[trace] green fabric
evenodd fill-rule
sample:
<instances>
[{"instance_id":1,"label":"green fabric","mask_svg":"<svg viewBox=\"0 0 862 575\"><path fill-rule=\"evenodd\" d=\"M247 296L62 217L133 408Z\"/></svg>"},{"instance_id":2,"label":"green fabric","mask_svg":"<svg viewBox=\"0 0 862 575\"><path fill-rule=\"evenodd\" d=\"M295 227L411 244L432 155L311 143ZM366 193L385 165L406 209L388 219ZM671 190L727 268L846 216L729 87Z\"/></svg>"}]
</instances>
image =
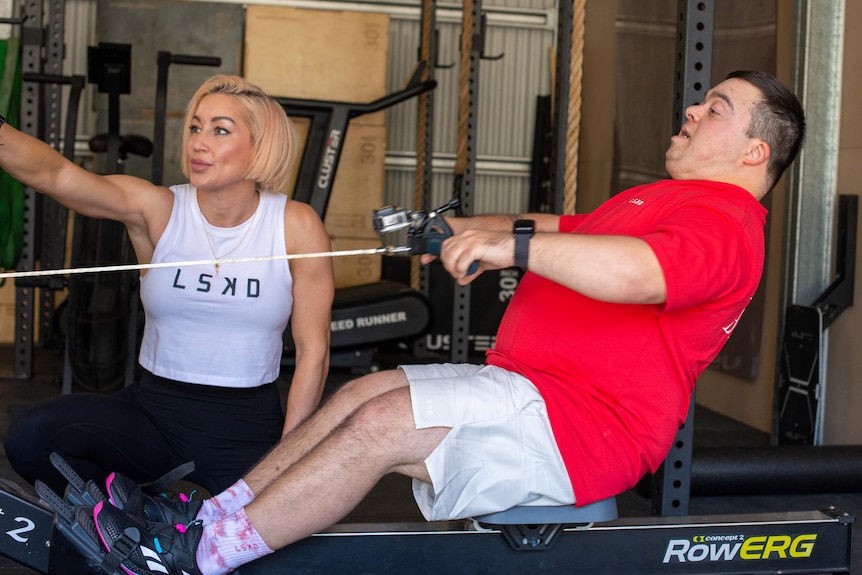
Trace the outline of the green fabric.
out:
<instances>
[{"instance_id":1,"label":"green fabric","mask_svg":"<svg viewBox=\"0 0 862 575\"><path fill-rule=\"evenodd\" d=\"M24 186L0 168L0 269L14 269L20 256L23 233L24 203ZM0 40L0 112L11 126L18 126L20 110L21 90L21 58L18 39Z\"/></svg>"}]
</instances>

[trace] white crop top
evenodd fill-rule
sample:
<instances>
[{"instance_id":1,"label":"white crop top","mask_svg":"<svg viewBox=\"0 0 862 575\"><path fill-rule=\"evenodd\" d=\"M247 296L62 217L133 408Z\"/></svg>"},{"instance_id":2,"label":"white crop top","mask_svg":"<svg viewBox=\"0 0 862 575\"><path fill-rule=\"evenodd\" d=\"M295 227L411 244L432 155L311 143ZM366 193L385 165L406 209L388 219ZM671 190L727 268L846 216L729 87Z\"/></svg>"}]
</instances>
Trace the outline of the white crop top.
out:
<instances>
[{"instance_id":1,"label":"white crop top","mask_svg":"<svg viewBox=\"0 0 862 575\"><path fill-rule=\"evenodd\" d=\"M142 367L159 376L183 382L228 387L252 387L273 381L278 377L283 346L282 336L292 311L292 277L287 259L255 262L200 265L151 269L142 277L140 291L146 318L139 360ZM284 220L286 195L261 191L258 209L247 221L233 228L219 228L208 223L201 212L197 200L196 187L187 184L172 187L174 204L170 220L155 248L152 263L244 258L286 254Z\"/></svg>"}]
</instances>

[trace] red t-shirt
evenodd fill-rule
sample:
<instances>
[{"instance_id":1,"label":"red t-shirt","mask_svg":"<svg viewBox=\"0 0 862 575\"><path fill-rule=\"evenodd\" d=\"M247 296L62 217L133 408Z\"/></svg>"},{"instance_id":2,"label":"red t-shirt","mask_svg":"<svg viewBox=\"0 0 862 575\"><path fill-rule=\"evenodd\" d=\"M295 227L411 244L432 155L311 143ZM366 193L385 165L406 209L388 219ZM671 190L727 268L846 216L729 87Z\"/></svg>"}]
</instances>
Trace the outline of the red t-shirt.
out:
<instances>
[{"instance_id":1,"label":"red t-shirt","mask_svg":"<svg viewBox=\"0 0 862 575\"><path fill-rule=\"evenodd\" d=\"M664 305L613 304L594 300L530 272L525 274L502 319L493 350L488 352L487 362L522 374L535 384L547 403L551 426L569 474L578 506L618 494L634 486L645 473L655 471L667 454L678 429L684 421L696 379L718 354L757 288L763 270L765 209L750 193L736 186L716 182L667 180L632 188L613 197L591 214L561 217L560 233L637 236L650 244L664 272L668 294Z\"/></svg>"}]
</instances>

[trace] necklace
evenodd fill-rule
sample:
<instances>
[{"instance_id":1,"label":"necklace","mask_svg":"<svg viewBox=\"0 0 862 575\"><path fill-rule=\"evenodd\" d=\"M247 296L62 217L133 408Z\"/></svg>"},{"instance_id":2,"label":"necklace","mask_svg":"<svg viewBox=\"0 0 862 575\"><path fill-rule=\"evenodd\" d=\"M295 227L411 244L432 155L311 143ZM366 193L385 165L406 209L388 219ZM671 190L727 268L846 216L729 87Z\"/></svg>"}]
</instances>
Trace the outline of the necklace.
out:
<instances>
[{"instance_id":1,"label":"necklace","mask_svg":"<svg viewBox=\"0 0 862 575\"><path fill-rule=\"evenodd\" d=\"M247 220L236 226L229 228L220 228L208 222L200 209L198 211L200 216L202 227L213 257L216 276L219 272L220 260L226 259L232 254L243 244L251 229L258 213L257 209ZM220 255L216 248L217 241L219 249L224 249L226 244L236 236L236 232L243 227L240 237ZM230 235L226 234L219 238L220 231L230 232ZM217 236L215 241L212 234Z\"/></svg>"}]
</instances>

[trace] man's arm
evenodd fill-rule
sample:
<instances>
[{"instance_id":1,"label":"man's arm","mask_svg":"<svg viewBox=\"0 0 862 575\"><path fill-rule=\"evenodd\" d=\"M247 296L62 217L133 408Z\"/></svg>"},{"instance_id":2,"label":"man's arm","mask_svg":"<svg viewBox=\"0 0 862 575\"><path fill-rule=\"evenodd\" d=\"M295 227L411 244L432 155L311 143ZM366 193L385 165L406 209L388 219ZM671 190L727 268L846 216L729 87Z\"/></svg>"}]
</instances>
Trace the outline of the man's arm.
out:
<instances>
[{"instance_id":1,"label":"man's arm","mask_svg":"<svg viewBox=\"0 0 862 575\"><path fill-rule=\"evenodd\" d=\"M608 302L632 304L660 304L666 301L666 287L664 273L654 252L646 242L638 238L622 236L545 233L536 235L531 243L529 270L594 299Z\"/></svg>"},{"instance_id":2,"label":"man's arm","mask_svg":"<svg viewBox=\"0 0 862 575\"><path fill-rule=\"evenodd\" d=\"M527 214L518 216L493 215L470 218L446 218L455 235L443 243L441 257L444 266L462 286L469 283L479 274L467 275L468 268L475 260L480 263L480 271L514 266L515 241L512 227L515 219L534 219L536 231L529 244L529 270L594 299L617 303L644 304L660 304L666 300L666 287L664 274L656 256L648 244L639 238L620 236L571 234L558 232L559 216L548 214ZM422 260L427 263L433 258L427 256Z\"/></svg>"},{"instance_id":3,"label":"man's arm","mask_svg":"<svg viewBox=\"0 0 862 575\"><path fill-rule=\"evenodd\" d=\"M496 214L457 218L448 216L444 218L456 235L468 230L476 230L506 232L512 232L514 222L520 219L529 219L535 221L535 232L558 232L560 219L559 215L540 213L534 214Z\"/></svg>"}]
</instances>

